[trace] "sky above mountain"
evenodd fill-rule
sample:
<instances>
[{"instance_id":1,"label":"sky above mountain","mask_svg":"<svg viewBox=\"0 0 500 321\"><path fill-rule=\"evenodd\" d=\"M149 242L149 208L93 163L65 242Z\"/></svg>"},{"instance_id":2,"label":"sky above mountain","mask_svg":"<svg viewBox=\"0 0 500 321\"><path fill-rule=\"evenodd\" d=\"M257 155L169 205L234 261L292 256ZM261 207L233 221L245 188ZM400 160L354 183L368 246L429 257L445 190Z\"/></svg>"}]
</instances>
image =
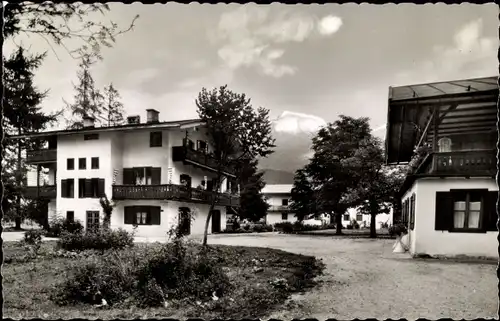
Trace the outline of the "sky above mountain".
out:
<instances>
[{"instance_id":1,"label":"sky above mountain","mask_svg":"<svg viewBox=\"0 0 500 321\"><path fill-rule=\"evenodd\" d=\"M159 109L161 121L196 117L195 98L202 87L211 88L225 84L234 91L246 93L256 107L261 106L270 109L277 143L276 152L262 163L262 167L293 171L305 163L309 154L310 139L319 126L336 120L340 114L356 117L367 116L376 135L384 139L389 86L497 75L498 21L498 7L494 4L481 5L467 4L454 5L436 4L417 5L409 4L392 5L347 4L307 5L232 5L168 4L145 5L137 3L130 5L113 3L109 14L101 19L115 21L125 27L137 13L140 17L133 31L119 36L114 47L103 51L104 60L96 65L93 72L97 85L102 87L112 82L121 93L127 114L139 114L144 120L147 108ZM72 82L76 81L77 63L60 47L51 48L44 39L35 35L28 37L22 35L5 45L6 53L21 43L36 52L48 51L48 56L36 75L39 88L51 90L43 105L47 111L64 107L63 99L71 102L73 95Z\"/></svg>"}]
</instances>

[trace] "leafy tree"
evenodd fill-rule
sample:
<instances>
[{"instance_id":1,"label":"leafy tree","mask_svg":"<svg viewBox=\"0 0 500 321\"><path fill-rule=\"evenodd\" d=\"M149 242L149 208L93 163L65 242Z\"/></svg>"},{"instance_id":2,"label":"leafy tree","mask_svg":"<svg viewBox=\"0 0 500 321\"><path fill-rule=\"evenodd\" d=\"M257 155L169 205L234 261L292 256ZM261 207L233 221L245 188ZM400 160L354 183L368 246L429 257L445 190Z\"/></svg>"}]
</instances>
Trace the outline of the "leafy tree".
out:
<instances>
[{"instance_id":1,"label":"leafy tree","mask_svg":"<svg viewBox=\"0 0 500 321\"><path fill-rule=\"evenodd\" d=\"M269 110L260 107L256 110L253 109L249 99L243 94L237 94L227 89L227 85L208 91L203 87L196 100L196 104L198 108L198 114L201 120L206 123L207 135L214 149L214 156L217 161L215 185L215 190L219 192L223 175L223 169L229 166L238 164L239 160L246 158L253 159L259 157L265 157L273 152L274 140L271 135L272 129L268 114ZM213 197L205 225L203 245L207 245L208 226L218 197Z\"/></svg>"},{"instance_id":2,"label":"leafy tree","mask_svg":"<svg viewBox=\"0 0 500 321\"><path fill-rule=\"evenodd\" d=\"M49 125L56 121L61 112L46 115L41 109L41 103L46 96L47 91L40 91L34 84L34 73L44 59L45 55L28 55L23 47L19 47L9 58L4 58L4 95L3 99L4 117L2 124L8 135L19 135L30 132L36 132L44 129ZM19 139L15 140L8 139L3 141L2 160L2 173L5 189L10 192L6 195L6 201L1 203L5 212L12 211L15 207L16 213L10 213L15 219L17 229L21 229L21 223L24 215L21 207L27 168L22 157L23 150L40 148L42 142L38 140ZM13 205L14 199L17 204Z\"/></svg>"},{"instance_id":3,"label":"leafy tree","mask_svg":"<svg viewBox=\"0 0 500 321\"><path fill-rule=\"evenodd\" d=\"M121 125L124 120L124 109L123 105L120 100L120 95L118 91L114 87L111 82L106 88L105 86L103 97L105 106L104 109L106 114L107 122L107 126L114 126Z\"/></svg>"},{"instance_id":4,"label":"leafy tree","mask_svg":"<svg viewBox=\"0 0 500 321\"><path fill-rule=\"evenodd\" d=\"M291 211L295 213L295 215L299 221L302 221L310 215L319 215L318 209L316 205L317 201L316 196L312 183L310 179L307 175L306 169L298 169L295 174L293 187L291 191L291 203L290 205Z\"/></svg>"},{"instance_id":5,"label":"leafy tree","mask_svg":"<svg viewBox=\"0 0 500 321\"><path fill-rule=\"evenodd\" d=\"M105 15L110 9L108 4L98 3L91 4L77 3L57 3L45 2L41 3L29 2L9 3L4 7L4 25L3 32L5 39L11 39L20 34L41 36L52 47L53 53L58 56L51 43L61 46L74 58L81 58L83 54L91 51L100 58L100 53L102 46L109 47L116 41L116 37L132 29L136 20L139 16L135 16L127 29L120 29L118 25L112 21L108 24L101 24L96 18L97 14ZM73 39L78 39L85 44L81 47L70 48L68 41Z\"/></svg>"},{"instance_id":6,"label":"leafy tree","mask_svg":"<svg viewBox=\"0 0 500 321\"><path fill-rule=\"evenodd\" d=\"M91 70L90 69L95 62L94 56L88 55L84 55L79 64L80 69L77 73L78 80L78 84L73 86L76 92L74 96L74 102L71 104L65 102L71 113L72 119L69 120L68 127L75 129L83 127L83 117L91 117L98 121L100 120L104 112L104 97L95 86L95 82L91 74Z\"/></svg>"},{"instance_id":7,"label":"leafy tree","mask_svg":"<svg viewBox=\"0 0 500 321\"><path fill-rule=\"evenodd\" d=\"M263 179L264 172L257 170L258 160L248 160L246 159L241 162L240 161L239 180L241 188L240 195L240 209L238 212L239 219L246 219L253 222L256 222L266 216L269 205L266 201L263 194L261 192L266 184Z\"/></svg>"},{"instance_id":8,"label":"leafy tree","mask_svg":"<svg viewBox=\"0 0 500 321\"><path fill-rule=\"evenodd\" d=\"M368 118L354 118L347 116L341 115L340 119L320 129L312 142L313 156L305 168L307 175L312 179L312 183L317 194L317 204L320 212L333 214L330 219L335 218L336 230L336 234L341 234L341 227L342 216L352 204L346 194L349 189L355 187L360 179L359 174L353 166L352 158L365 141L371 139L371 133Z\"/></svg>"}]
</instances>

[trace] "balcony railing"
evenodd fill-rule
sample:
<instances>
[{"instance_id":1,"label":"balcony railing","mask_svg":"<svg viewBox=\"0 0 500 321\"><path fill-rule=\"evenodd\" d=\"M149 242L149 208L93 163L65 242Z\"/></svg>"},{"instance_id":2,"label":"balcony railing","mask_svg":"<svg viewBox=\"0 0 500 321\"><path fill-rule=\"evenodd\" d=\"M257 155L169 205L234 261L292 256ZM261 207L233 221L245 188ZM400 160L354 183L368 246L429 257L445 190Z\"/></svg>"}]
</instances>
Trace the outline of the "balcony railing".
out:
<instances>
[{"instance_id":1,"label":"balcony railing","mask_svg":"<svg viewBox=\"0 0 500 321\"><path fill-rule=\"evenodd\" d=\"M496 171L496 151L492 150L478 150L474 151L461 151L445 152L431 153L422 166L422 167L417 174L455 175L475 176L480 175L495 175Z\"/></svg>"},{"instance_id":2,"label":"balcony railing","mask_svg":"<svg viewBox=\"0 0 500 321\"><path fill-rule=\"evenodd\" d=\"M225 193L218 193L188 187L180 185L167 184L165 185L142 185L138 186L132 185L113 185L113 199L118 200L132 199L139 200L147 200L145 199L154 200L165 199L191 202L206 203L206 204L211 203L214 197L218 197L217 205L228 206L239 206L239 196Z\"/></svg>"},{"instance_id":3,"label":"balcony railing","mask_svg":"<svg viewBox=\"0 0 500 321\"><path fill-rule=\"evenodd\" d=\"M290 209L288 205L281 205L279 206L270 206L268 210L268 211L272 212L289 211L289 209Z\"/></svg>"},{"instance_id":4,"label":"balcony railing","mask_svg":"<svg viewBox=\"0 0 500 321\"><path fill-rule=\"evenodd\" d=\"M25 191L24 196L29 199L41 198L50 199L55 199L57 196L57 192L56 185L47 185L43 186L30 186L26 187Z\"/></svg>"},{"instance_id":5,"label":"balcony railing","mask_svg":"<svg viewBox=\"0 0 500 321\"><path fill-rule=\"evenodd\" d=\"M179 161L185 162L186 161L194 162L194 163L202 165L204 168L208 168L213 171L217 171L218 163L216 159L211 155L203 151L195 150L187 146L183 145L184 146L174 146L172 152L174 162ZM226 166L223 170L228 173L234 175L236 171L233 166Z\"/></svg>"},{"instance_id":6,"label":"balcony railing","mask_svg":"<svg viewBox=\"0 0 500 321\"><path fill-rule=\"evenodd\" d=\"M39 150L33 150L27 151L27 163L39 163L56 162L57 160L57 149L43 149Z\"/></svg>"}]
</instances>

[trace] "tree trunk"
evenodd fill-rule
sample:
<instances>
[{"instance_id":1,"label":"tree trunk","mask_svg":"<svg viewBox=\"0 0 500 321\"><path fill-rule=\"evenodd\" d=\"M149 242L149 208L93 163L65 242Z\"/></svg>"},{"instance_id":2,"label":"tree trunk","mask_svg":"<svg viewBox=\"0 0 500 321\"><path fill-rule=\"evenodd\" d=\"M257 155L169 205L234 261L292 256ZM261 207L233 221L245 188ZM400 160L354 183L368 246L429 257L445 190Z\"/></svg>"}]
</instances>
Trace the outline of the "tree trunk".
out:
<instances>
[{"instance_id":1,"label":"tree trunk","mask_svg":"<svg viewBox=\"0 0 500 321\"><path fill-rule=\"evenodd\" d=\"M336 233L337 235L341 235L342 233L342 214L340 212L333 214L335 215L336 227Z\"/></svg>"},{"instance_id":2,"label":"tree trunk","mask_svg":"<svg viewBox=\"0 0 500 321\"><path fill-rule=\"evenodd\" d=\"M211 203L207 217L205 224L203 241L202 245L205 246L207 245L208 231L209 224L211 219L212 213L215 207L216 203L218 199L218 195L221 184L221 174L218 174L217 180L216 183L216 189L215 187L216 193L216 197L213 197Z\"/></svg>"},{"instance_id":3,"label":"tree trunk","mask_svg":"<svg viewBox=\"0 0 500 321\"><path fill-rule=\"evenodd\" d=\"M370 218L370 238L376 238L376 215L375 213L371 213Z\"/></svg>"},{"instance_id":4,"label":"tree trunk","mask_svg":"<svg viewBox=\"0 0 500 321\"><path fill-rule=\"evenodd\" d=\"M17 187L16 208L15 227L16 230L21 230L22 219L21 218L21 187L22 181L21 170L22 172L21 165L21 140L18 141L17 160L17 175L16 179ZM18 129L18 133L20 136L21 132L21 130L19 127Z\"/></svg>"}]
</instances>

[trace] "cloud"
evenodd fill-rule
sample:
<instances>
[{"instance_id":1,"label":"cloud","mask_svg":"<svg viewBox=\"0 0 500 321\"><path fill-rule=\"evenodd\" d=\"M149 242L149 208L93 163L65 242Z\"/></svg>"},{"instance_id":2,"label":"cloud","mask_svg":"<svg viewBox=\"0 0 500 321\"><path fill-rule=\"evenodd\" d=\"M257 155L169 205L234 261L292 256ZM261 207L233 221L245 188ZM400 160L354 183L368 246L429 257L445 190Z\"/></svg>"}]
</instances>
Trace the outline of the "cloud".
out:
<instances>
[{"instance_id":1,"label":"cloud","mask_svg":"<svg viewBox=\"0 0 500 321\"><path fill-rule=\"evenodd\" d=\"M482 35L483 27L483 23L482 19L477 19L466 24L455 33L452 39L453 42L451 46L445 46L439 45L434 47L431 58L416 64L413 69L400 72L397 76L398 83L405 84L409 82L420 83L464 78L463 75L467 74L469 78L482 77L494 74L498 64L496 54L498 47L498 39L491 37L485 37Z\"/></svg>"},{"instance_id":2,"label":"cloud","mask_svg":"<svg viewBox=\"0 0 500 321\"><path fill-rule=\"evenodd\" d=\"M321 127L326 125L326 121L320 117L308 114L286 111L284 111L274 122L274 129L276 132L280 132L292 134L303 133L314 133Z\"/></svg>"},{"instance_id":3,"label":"cloud","mask_svg":"<svg viewBox=\"0 0 500 321\"><path fill-rule=\"evenodd\" d=\"M138 69L131 71L127 77L127 83L130 85L137 86L155 77L159 74L159 69L155 68L146 68L144 69Z\"/></svg>"},{"instance_id":4,"label":"cloud","mask_svg":"<svg viewBox=\"0 0 500 321\"><path fill-rule=\"evenodd\" d=\"M336 16L330 15L323 17L319 22L317 26L318 30L319 33L323 35L331 35L335 33L339 30L343 23L341 18Z\"/></svg>"},{"instance_id":5,"label":"cloud","mask_svg":"<svg viewBox=\"0 0 500 321\"><path fill-rule=\"evenodd\" d=\"M303 13L293 12L289 10L282 10L276 13L272 14L269 7L259 7L251 5L244 5L232 11L223 13L220 18L217 30L209 35L212 41L219 45L218 56L225 64L233 70L244 67L256 67L264 74L276 78L296 74L297 68L279 61L285 54L284 45L291 43L299 43L304 41L314 33L316 21L314 16ZM340 18L332 16L326 16L320 22L321 27L317 28L320 35L331 35L339 29L342 23Z\"/></svg>"}]
</instances>

